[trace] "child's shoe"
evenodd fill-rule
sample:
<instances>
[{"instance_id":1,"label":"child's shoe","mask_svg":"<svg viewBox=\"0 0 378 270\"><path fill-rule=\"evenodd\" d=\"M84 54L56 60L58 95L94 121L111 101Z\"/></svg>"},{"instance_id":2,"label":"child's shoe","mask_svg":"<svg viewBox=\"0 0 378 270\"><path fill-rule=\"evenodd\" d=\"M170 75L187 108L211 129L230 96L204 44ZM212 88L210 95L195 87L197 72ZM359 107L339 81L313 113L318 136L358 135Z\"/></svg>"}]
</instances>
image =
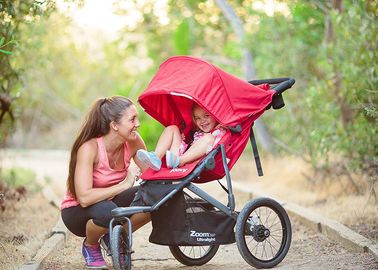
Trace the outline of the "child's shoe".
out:
<instances>
[{"instance_id":1,"label":"child's shoe","mask_svg":"<svg viewBox=\"0 0 378 270\"><path fill-rule=\"evenodd\" d=\"M94 269L108 269L107 265L102 255L100 245L88 246L85 245L85 240L87 239L84 239L82 246L82 254L84 257L85 261L85 265L87 268Z\"/></svg>"},{"instance_id":2,"label":"child's shoe","mask_svg":"<svg viewBox=\"0 0 378 270\"><path fill-rule=\"evenodd\" d=\"M154 152L149 152L145 150L141 149L139 149L136 154L137 158L145 164L152 169L156 171L159 171L161 167L161 161L156 155Z\"/></svg>"},{"instance_id":3,"label":"child's shoe","mask_svg":"<svg viewBox=\"0 0 378 270\"><path fill-rule=\"evenodd\" d=\"M170 150L166 151L166 160L167 168L177 168L179 165L179 157L174 154L170 151L168 151Z\"/></svg>"}]
</instances>

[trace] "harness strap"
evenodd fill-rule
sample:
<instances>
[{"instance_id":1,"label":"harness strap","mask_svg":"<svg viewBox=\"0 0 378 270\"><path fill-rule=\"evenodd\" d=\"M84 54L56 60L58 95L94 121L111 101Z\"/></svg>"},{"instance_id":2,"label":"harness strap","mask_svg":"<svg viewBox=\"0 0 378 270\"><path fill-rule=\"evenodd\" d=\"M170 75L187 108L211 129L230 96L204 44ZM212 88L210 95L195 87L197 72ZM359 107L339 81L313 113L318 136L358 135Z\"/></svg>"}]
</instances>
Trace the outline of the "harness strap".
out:
<instances>
[{"instance_id":1,"label":"harness strap","mask_svg":"<svg viewBox=\"0 0 378 270\"><path fill-rule=\"evenodd\" d=\"M227 188L218 180L217 180L220 185L224 191L228 194L229 194L229 192Z\"/></svg>"},{"instance_id":2,"label":"harness strap","mask_svg":"<svg viewBox=\"0 0 378 270\"><path fill-rule=\"evenodd\" d=\"M253 151L255 161L258 174L258 176L263 176L263 172L261 162L259 156L258 150L255 137L254 134L253 129L251 126L250 139Z\"/></svg>"}]
</instances>

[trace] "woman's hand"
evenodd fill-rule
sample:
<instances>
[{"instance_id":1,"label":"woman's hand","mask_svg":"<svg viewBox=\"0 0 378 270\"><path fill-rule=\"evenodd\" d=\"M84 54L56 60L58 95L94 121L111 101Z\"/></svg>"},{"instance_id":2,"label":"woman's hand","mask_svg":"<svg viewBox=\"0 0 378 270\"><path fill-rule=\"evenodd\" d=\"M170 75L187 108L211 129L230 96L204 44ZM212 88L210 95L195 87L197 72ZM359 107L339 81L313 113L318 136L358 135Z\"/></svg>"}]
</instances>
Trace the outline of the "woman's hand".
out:
<instances>
[{"instance_id":1,"label":"woman's hand","mask_svg":"<svg viewBox=\"0 0 378 270\"><path fill-rule=\"evenodd\" d=\"M134 164L135 166L130 165L130 166L128 169L127 177L121 182L118 185L122 186L124 189L122 190L125 190L132 187L134 184L139 178L141 174L139 168Z\"/></svg>"}]
</instances>

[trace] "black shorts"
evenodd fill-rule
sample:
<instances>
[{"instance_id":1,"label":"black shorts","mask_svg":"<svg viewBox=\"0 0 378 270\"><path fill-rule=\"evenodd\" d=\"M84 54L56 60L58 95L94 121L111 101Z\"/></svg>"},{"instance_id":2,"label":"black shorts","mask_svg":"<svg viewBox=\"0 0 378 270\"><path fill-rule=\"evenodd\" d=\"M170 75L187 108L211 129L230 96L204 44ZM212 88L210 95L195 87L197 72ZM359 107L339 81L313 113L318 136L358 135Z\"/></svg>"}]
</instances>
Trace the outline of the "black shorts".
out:
<instances>
[{"instance_id":1,"label":"black shorts","mask_svg":"<svg viewBox=\"0 0 378 270\"><path fill-rule=\"evenodd\" d=\"M63 209L62 209L61 213L62 219L67 229L77 236L84 237L86 236L86 225L88 220L92 219L95 224L104 228L108 228L110 221L112 218L111 214L111 210L117 207L125 207L129 206L133 200L138 189L138 185L134 187L130 188L117 195L111 200L107 200L101 201L85 208L80 205Z\"/></svg>"}]
</instances>

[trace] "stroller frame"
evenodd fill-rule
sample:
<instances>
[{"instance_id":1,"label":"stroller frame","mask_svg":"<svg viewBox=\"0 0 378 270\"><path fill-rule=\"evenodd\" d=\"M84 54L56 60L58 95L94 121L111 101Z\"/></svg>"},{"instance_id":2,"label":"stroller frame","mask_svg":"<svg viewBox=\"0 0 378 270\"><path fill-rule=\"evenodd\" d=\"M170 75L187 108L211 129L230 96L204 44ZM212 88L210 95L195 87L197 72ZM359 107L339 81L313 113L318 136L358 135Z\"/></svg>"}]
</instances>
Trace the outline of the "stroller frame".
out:
<instances>
[{"instance_id":1,"label":"stroller frame","mask_svg":"<svg viewBox=\"0 0 378 270\"><path fill-rule=\"evenodd\" d=\"M151 206L118 207L112 210L112 214L113 218L109 225L109 231L110 239L112 239L112 229L116 222L123 223L128 222L128 232L131 237L129 237L129 245L132 246L132 225L129 216L138 213L146 213L156 211L165 203L180 191L186 188L226 214L236 219L238 215L234 212L235 206L235 199L233 194L230 174L227 165L225 155L224 144L219 145L206 156L189 175L182 179L155 181L159 182L169 183L180 182L178 186L159 200L158 202ZM214 157L220 150L222 154L223 165L226 171L227 187L229 191L228 201L230 206L228 207L223 204L213 197L191 182L198 177L203 170L207 169L211 169L214 163ZM140 183L143 185L145 181Z\"/></svg>"},{"instance_id":2,"label":"stroller frame","mask_svg":"<svg viewBox=\"0 0 378 270\"><path fill-rule=\"evenodd\" d=\"M226 153L224 144L220 144L202 159L190 174L180 179L160 180L154 180L155 183L173 184L177 184L176 187L151 206L143 206L119 207L112 210L112 219L109 225L110 249L113 262L114 269L131 269L132 239L132 224L130 218L133 214L142 213L149 213L157 210L175 195L186 188L199 197L221 211L228 216L236 220L236 227L235 237L238 248L242 256L248 264L257 268L268 268L273 267L282 261L286 255L290 247L291 239L291 226L289 218L286 212L282 206L274 200L267 198L258 198L247 203L241 212L235 212L235 199L232 187L230 171L227 164ZM264 225L261 220L258 226L250 214L260 207L265 207L277 214L283 228L282 242L278 251L272 258L264 260L254 256L248 248L244 237L248 235L253 237L257 242L262 242L269 237L271 232ZM203 170L212 170L215 166L215 157L219 152L222 156L222 160L226 181L228 193L228 206L225 205L191 182L200 177ZM295 83L295 80L291 78L278 78L274 79L249 81L252 84L260 84L265 83L278 85L272 89L276 91L271 104L274 109L282 108L284 105L283 99L281 94ZM216 249L210 257L198 262L183 260L176 256L172 250L174 257L184 264L189 265L201 265L209 261L215 254L219 245L216 245ZM261 168L260 162L258 156L257 149L253 146L254 155L257 167L260 175L259 167ZM231 129L231 132L240 132L241 128L237 126ZM252 131L251 126L251 143L255 144ZM126 233L123 225L128 224ZM140 185L146 184L144 179Z\"/></svg>"}]
</instances>

